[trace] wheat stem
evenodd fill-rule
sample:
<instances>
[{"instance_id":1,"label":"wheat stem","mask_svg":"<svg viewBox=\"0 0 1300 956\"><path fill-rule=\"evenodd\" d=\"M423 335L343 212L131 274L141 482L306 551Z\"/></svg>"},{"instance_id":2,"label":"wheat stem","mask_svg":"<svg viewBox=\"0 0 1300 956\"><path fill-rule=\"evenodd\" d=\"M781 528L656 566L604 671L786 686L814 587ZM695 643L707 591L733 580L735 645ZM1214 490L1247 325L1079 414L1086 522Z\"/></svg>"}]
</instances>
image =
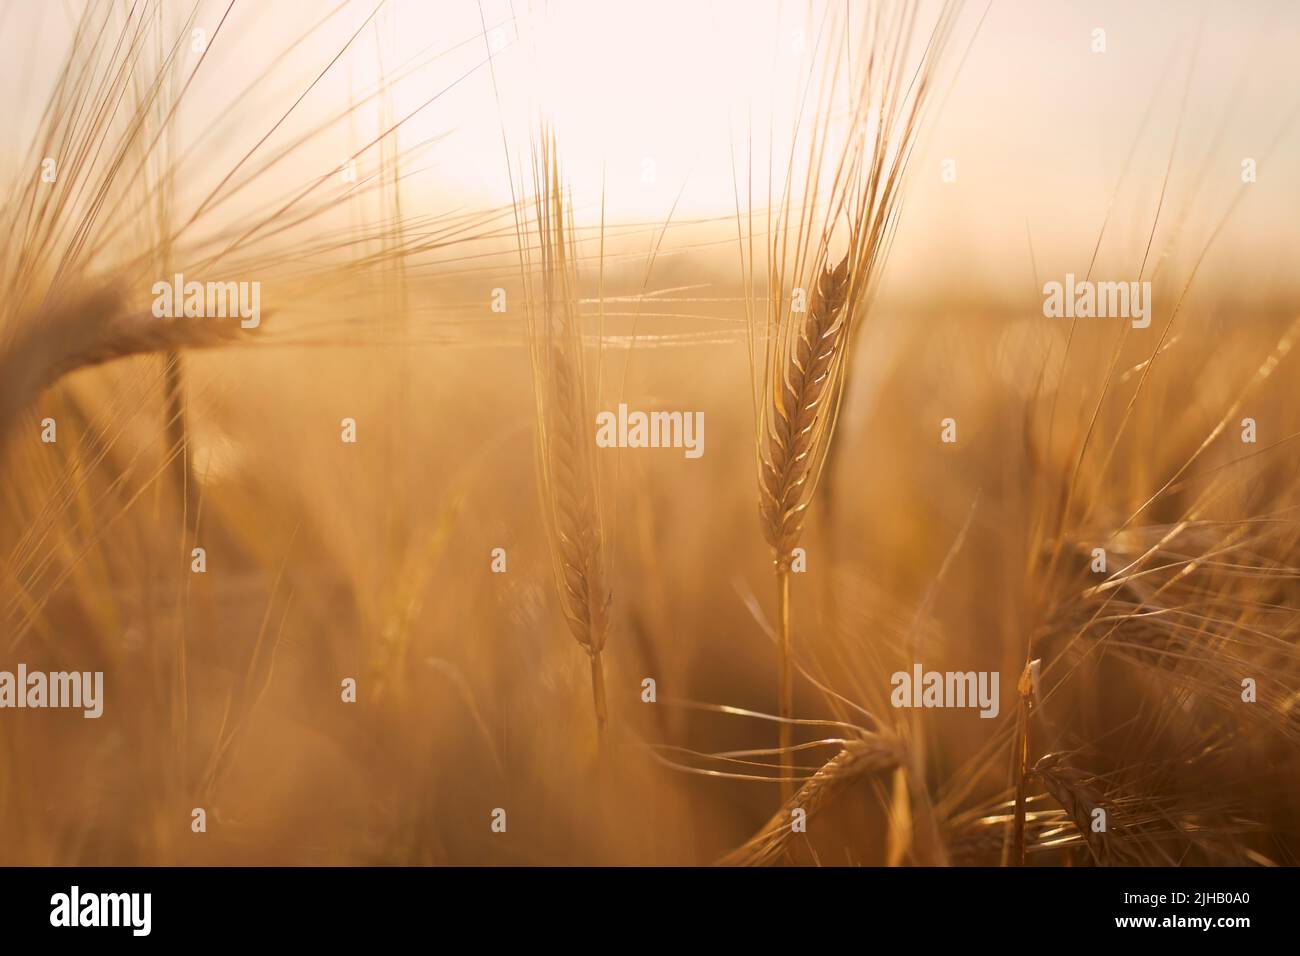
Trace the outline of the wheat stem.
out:
<instances>
[{"instance_id":1,"label":"wheat stem","mask_svg":"<svg viewBox=\"0 0 1300 956\"><path fill-rule=\"evenodd\" d=\"M167 352L165 370L165 419L169 445L176 450L172 463L173 476L184 513L185 526L191 535L195 532L198 507L197 490L193 469L193 455L188 432L184 369L180 352L175 350Z\"/></svg>"},{"instance_id":2,"label":"wheat stem","mask_svg":"<svg viewBox=\"0 0 1300 956\"><path fill-rule=\"evenodd\" d=\"M1018 709L1016 755L1016 789L1014 823L1013 858L1016 866L1024 866L1026 858L1026 783L1029 771L1028 724L1028 711L1027 700L1022 696Z\"/></svg>"},{"instance_id":3,"label":"wheat stem","mask_svg":"<svg viewBox=\"0 0 1300 956\"><path fill-rule=\"evenodd\" d=\"M1026 840L1026 793L1027 781L1031 773L1030 760L1030 718L1036 699L1040 661L1033 658L1033 642L1031 638L1029 657L1016 686L1019 693L1015 758L1017 762L1016 773L1016 801L1014 819L1013 853L1016 866L1025 866Z\"/></svg>"},{"instance_id":4,"label":"wheat stem","mask_svg":"<svg viewBox=\"0 0 1300 956\"><path fill-rule=\"evenodd\" d=\"M596 720L598 739L603 747L607 719L607 711L604 674L600 651L591 654L591 675L594 711Z\"/></svg>"},{"instance_id":5,"label":"wheat stem","mask_svg":"<svg viewBox=\"0 0 1300 956\"><path fill-rule=\"evenodd\" d=\"M779 733L781 780L781 798L783 803L789 800L792 792L792 757L793 673L792 639L790 621L790 570L782 565L776 573L780 630L779 715L781 719Z\"/></svg>"}]
</instances>

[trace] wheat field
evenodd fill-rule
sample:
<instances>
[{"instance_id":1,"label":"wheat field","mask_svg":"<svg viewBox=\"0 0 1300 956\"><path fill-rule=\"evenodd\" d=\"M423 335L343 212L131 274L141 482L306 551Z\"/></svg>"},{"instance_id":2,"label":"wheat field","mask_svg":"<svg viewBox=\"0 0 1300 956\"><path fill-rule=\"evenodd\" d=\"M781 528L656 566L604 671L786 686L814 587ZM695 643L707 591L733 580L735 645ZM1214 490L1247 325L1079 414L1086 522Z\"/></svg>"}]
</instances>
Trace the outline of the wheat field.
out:
<instances>
[{"instance_id":1,"label":"wheat field","mask_svg":"<svg viewBox=\"0 0 1300 956\"><path fill-rule=\"evenodd\" d=\"M0 865L347 865L1290 866L1300 861L1300 280L1300 105L1291 60L1300 11L1281 3L677 2L87 0L60 5L12 0L0 8L7 119L0 149L0 767Z\"/></svg>"}]
</instances>

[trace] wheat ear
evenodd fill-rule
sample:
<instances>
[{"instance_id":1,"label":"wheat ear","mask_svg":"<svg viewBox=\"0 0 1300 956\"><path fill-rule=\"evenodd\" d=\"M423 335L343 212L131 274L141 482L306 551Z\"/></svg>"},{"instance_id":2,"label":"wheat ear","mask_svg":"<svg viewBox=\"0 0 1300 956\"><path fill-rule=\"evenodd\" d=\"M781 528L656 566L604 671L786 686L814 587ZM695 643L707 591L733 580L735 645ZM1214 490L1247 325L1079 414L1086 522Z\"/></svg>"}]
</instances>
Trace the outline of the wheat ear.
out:
<instances>
[{"instance_id":1,"label":"wheat ear","mask_svg":"<svg viewBox=\"0 0 1300 956\"><path fill-rule=\"evenodd\" d=\"M1050 753L1039 759L1031 772L1042 781L1044 789L1064 810L1085 842L1096 864L1100 866L1135 865L1141 861L1125 843L1126 832L1114 821L1113 807L1108 807L1102 794L1097 790L1095 777L1068 764L1066 754ZM1101 808L1108 818L1106 827L1094 830L1093 812Z\"/></svg>"},{"instance_id":2,"label":"wheat ear","mask_svg":"<svg viewBox=\"0 0 1300 956\"><path fill-rule=\"evenodd\" d=\"M552 138L546 137L535 153L535 212L538 267L526 269L529 331L534 374L540 478L557 587L570 633L590 657L593 704L599 737L603 739L607 716L602 654L607 638L611 597L606 566L606 546L592 431L588 430L587 380L570 212L565 199ZM530 243L520 243L526 260L531 261Z\"/></svg>"},{"instance_id":3,"label":"wheat ear","mask_svg":"<svg viewBox=\"0 0 1300 956\"><path fill-rule=\"evenodd\" d=\"M125 311L120 293L106 288L58 303L22 320L6 345L0 349L0 442L16 423L18 415L50 386L73 371L132 356L234 344L240 337L239 329L210 323L160 319Z\"/></svg>"},{"instance_id":4,"label":"wheat ear","mask_svg":"<svg viewBox=\"0 0 1300 956\"><path fill-rule=\"evenodd\" d=\"M855 783L873 775L891 770L901 765L901 745L894 737L881 735L869 735L846 741L838 754L824 765L777 811L754 837L719 860L718 866L760 866L773 864L783 857L794 834L792 812L796 809L805 810L805 820L810 820L837 795Z\"/></svg>"}]
</instances>

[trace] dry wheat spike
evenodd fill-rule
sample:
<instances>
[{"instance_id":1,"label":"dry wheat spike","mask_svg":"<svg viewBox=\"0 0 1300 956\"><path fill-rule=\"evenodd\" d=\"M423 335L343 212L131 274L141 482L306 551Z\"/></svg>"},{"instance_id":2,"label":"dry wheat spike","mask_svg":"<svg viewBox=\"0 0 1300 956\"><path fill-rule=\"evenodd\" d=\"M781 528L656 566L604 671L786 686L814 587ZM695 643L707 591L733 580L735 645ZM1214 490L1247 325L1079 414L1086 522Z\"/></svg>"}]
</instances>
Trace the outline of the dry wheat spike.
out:
<instances>
[{"instance_id":1,"label":"dry wheat spike","mask_svg":"<svg viewBox=\"0 0 1300 956\"><path fill-rule=\"evenodd\" d=\"M21 412L59 379L78 370L131 356L234 344L242 335L237 327L210 322L164 320L125 311L121 294L114 289L102 288L88 294L71 297L17 322L0 350L0 443L17 421Z\"/></svg>"},{"instance_id":2,"label":"dry wheat spike","mask_svg":"<svg viewBox=\"0 0 1300 956\"><path fill-rule=\"evenodd\" d=\"M588 413L586 371L570 210L565 198L553 137L544 136L534 154L534 242L541 262L532 268L531 251L521 232L521 251L528 264L524 281L528 290L528 327L533 362L540 477L547 526L558 590L569 631L590 657L593 703L599 736L603 737L607 716L602 656L608 632L611 592L608 585L607 554L593 434L587 427L594 420Z\"/></svg>"},{"instance_id":3,"label":"dry wheat spike","mask_svg":"<svg viewBox=\"0 0 1300 956\"><path fill-rule=\"evenodd\" d=\"M1033 771L1041 780L1046 791L1068 815L1085 843L1098 866L1135 865L1141 862L1126 846L1124 830L1115 823L1113 807L1107 807L1103 797L1095 788L1090 775L1068 764L1064 753L1049 753L1038 760ZM1106 821L1104 829L1094 830L1094 812L1102 808Z\"/></svg>"},{"instance_id":4,"label":"dry wheat spike","mask_svg":"<svg viewBox=\"0 0 1300 956\"><path fill-rule=\"evenodd\" d=\"M849 263L847 256L834 269L825 269L816 284L807 315L788 357L780 380L774 389L775 399L767 435L766 451L763 457L760 506L765 537L774 550L777 567L785 571L801 533L813 485L816 443L824 438L827 421L827 400L834 397L833 381L839 367L838 362L847 334Z\"/></svg>"},{"instance_id":5,"label":"dry wheat spike","mask_svg":"<svg viewBox=\"0 0 1300 956\"><path fill-rule=\"evenodd\" d=\"M876 774L894 769L902 763L901 742L889 735L869 734L844 742L843 749L822 767L777 811L754 837L719 860L718 866L760 866L773 864L783 857L793 836L792 813L797 808L805 811L805 820L810 820L837 795L853 784Z\"/></svg>"}]
</instances>

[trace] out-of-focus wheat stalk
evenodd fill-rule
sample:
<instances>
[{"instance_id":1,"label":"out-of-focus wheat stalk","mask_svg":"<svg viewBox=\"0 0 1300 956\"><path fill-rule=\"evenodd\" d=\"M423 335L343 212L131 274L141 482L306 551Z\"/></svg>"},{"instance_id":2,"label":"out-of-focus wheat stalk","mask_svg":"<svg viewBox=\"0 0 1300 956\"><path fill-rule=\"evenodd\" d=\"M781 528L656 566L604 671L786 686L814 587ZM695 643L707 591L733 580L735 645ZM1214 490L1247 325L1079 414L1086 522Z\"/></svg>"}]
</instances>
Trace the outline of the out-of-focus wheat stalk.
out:
<instances>
[{"instance_id":1,"label":"out-of-focus wheat stalk","mask_svg":"<svg viewBox=\"0 0 1300 956\"><path fill-rule=\"evenodd\" d=\"M1116 810L1108 806L1089 775L1070 765L1065 754L1051 753L1039 759L1033 769L1033 774L1042 781L1047 792L1065 811L1084 840L1097 865L1131 865L1141 862L1126 846L1124 829L1113 818ZM1094 816L1099 811L1105 815L1105 825L1100 826ZM1023 834L1020 838L1021 858L1018 862L1023 866Z\"/></svg>"},{"instance_id":2,"label":"out-of-focus wheat stalk","mask_svg":"<svg viewBox=\"0 0 1300 956\"><path fill-rule=\"evenodd\" d=\"M0 442L16 423L21 412L47 388L74 371L125 357L231 344L241 335L238 327L159 319L146 315L131 314L123 310L123 298L115 289L106 288L68 299L18 322L0 353Z\"/></svg>"},{"instance_id":3,"label":"out-of-focus wheat stalk","mask_svg":"<svg viewBox=\"0 0 1300 956\"><path fill-rule=\"evenodd\" d=\"M841 751L813 774L792 797L788 798L754 837L719 860L718 865L739 866L761 866L777 862L786 854L788 845L793 838L792 811L802 809L809 821L840 792L875 775L897 768L902 760L900 741L889 736L864 733L862 737L846 740Z\"/></svg>"},{"instance_id":4,"label":"out-of-focus wheat stalk","mask_svg":"<svg viewBox=\"0 0 1300 956\"><path fill-rule=\"evenodd\" d=\"M520 235L521 253L524 257L529 337L533 364L541 490L558 591L569 631L589 656L594 710L599 737L603 738L608 718L602 657L608 630L611 599L605 530L587 392L588 376L579 303L571 210L566 199L553 136L544 132L534 150L534 236ZM527 239L535 239L538 261L534 264Z\"/></svg>"}]
</instances>

